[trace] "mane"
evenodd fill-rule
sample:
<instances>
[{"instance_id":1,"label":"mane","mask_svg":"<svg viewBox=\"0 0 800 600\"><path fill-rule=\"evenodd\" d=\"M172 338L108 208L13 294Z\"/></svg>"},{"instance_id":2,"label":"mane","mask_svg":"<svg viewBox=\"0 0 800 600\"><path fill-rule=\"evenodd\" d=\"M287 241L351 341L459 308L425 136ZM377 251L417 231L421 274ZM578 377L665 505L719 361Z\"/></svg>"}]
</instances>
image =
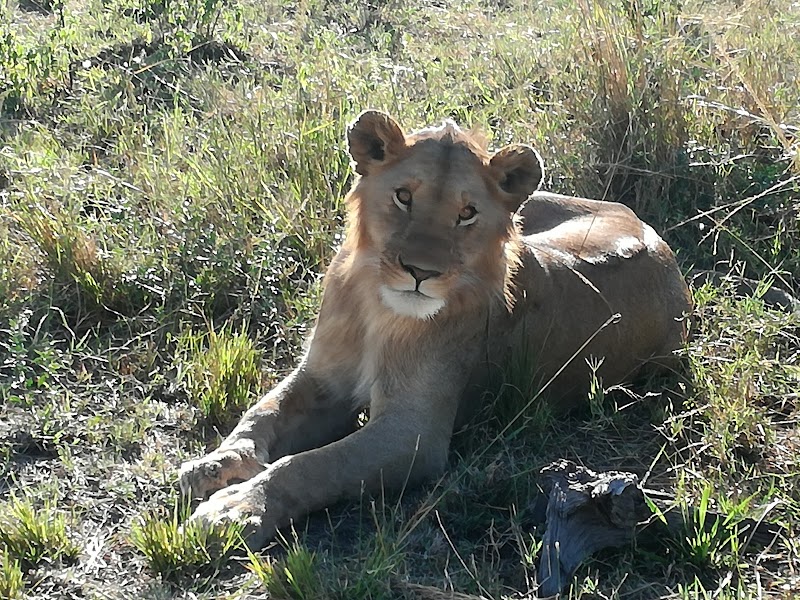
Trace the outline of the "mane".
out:
<instances>
[{"instance_id":1,"label":"mane","mask_svg":"<svg viewBox=\"0 0 800 600\"><path fill-rule=\"evenodd\" d=\"M463 146L486 163L490 157L488 150L488 138L477 127L465 132L452 119L445 119L441 125L424 128L408 135L406 141L409 146L425 140L437 141L441 143Z\"/></svg>"}]
</instances>

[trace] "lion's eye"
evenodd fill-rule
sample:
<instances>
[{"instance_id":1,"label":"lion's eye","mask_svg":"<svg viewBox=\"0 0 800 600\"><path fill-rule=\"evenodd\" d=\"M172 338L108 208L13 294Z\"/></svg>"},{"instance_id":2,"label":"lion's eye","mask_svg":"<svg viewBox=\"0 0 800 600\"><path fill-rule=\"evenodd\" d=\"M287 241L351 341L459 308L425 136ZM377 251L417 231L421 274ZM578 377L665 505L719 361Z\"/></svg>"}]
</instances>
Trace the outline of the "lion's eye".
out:
<instances>
[{"instance_id":1,"label":"lion's eye","mask_svg":"<svg viewBox=\"0 0 800 600\"><path fill-rule=\"evenodd\" d=\"M393 198L395 203L397 207L406 212L410 211L411 206L412 202L412 192L405 188L400 188L395 191Z\"/></svg>"},{"instance_id":2,"label":"lion's eye","mask_svg":"<svg viewBox=\"0 0 800 600\"><path fill-rule=\"evenodd\" d=\"M458 218L457 224L460 226L466 226L470 225L476 221L478 213L474 206L469 205L462 208L459 213Z\"/></svg>"}]
</instances>

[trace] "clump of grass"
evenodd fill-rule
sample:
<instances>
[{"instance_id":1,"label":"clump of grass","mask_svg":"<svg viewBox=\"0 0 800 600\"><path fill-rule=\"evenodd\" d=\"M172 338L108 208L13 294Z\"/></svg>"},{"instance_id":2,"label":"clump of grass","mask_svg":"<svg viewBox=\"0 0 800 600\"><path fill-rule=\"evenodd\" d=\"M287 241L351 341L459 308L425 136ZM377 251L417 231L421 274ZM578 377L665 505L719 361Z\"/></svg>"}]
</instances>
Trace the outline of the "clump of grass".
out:
<instances>
[{"instance_id":1,"label":"clump of grass","mask_svg":"<svg viewBox=\"0 0 800 600\"><path fill-rule=\"evenodd\" d=\"M0 598L12 600L21 596L23 585L23 580L21 567L19 561L10 557L9 553L1 552L2 558L0 560Z\"/></svg>"},{"instance_id":2,"label":"clump of grass","mask_svg":"<svg viewBox=\"0 0 800 600\"><path fill-rule=\"evenodd\" d=\"M716 514L711 510L713 487L709 482L705 482L702 486L697 503L692 507L686 498L680 502L679 509L682 513L683 531L665 540L675 553L680 563L688 563L699 569L712 569L724 567L736 568L738 559L742 550L739 523L747 511L750 502L749 498L736 502L721 502L720 510L724 514ZM650 505L656 517L666 524L666 519L655 505Z\"/></svg>"},{"instance_id":3,"label":"clump of grass","mask_svg":"<svg viewBox=\"0 0 800 600\"><path fill-rule=\"evenodd\" d=\"M214 425L222 425L236 417L251 403L253 395L259 391L261 381L260 360L262 355L245 332L235 333L225 327L219 332L210 331L206 334L186 333L180 338L184 359L182 365L184 380L190 398L209 422Z\"/></svg>"},{"instance_id":4,"label":"clump of grass","mask_svg":"<svg viewBox=\"0 0 800 600\"><path fill-rule=\"evenodd\" d=\"M146 294L132 277L126 273L122 261L103 248L86 225L64 208L54 207L52 211L41 205L18 207L15 217L18 224L29 237L44 259L45 266L52 278L54 289L63 297L59 303L66 312L82 318L88 316L95 319L113 314L133 314L146 303Z\"/></svg>"},{"instance_id":5,"label":"clump of grass","mask_svg":"<svg viewBox=\"0 0 800 600\"><path fill-rule=\"evenodd\" d=\"M249 553L249 568L268 592L270 597L281 598L289 600L308 600L317 597L321 585L316 553L310 551L303 545L295 544L287 552L286 556L281 559L267 562L255 554Z\"/></svg>"},{"instance_id":6,"label":"clump of grass","mask_svg":"<svg viewBox=\"0 0 800 600\"><path fill-rule=\"evenodd\" d=\"M585 103L575 109L587 112L588 121L594 124L590 135L594 140L597 159L595 166L607 198L624 202L650 218L659 215L677 180L675 175L682 161L682 149L687 141L685 109L680 100L682 80L680 45L674 38L678 22L677 6L670 2L655 2L651 11L646 10L638 3L597 3L581 2L583 24L576 42L584 54L576 66L578 78L591 82L591 88L601 92L589 95L577 94L574 101ZM659 43L644 44L644 39L659 37Z\"/></svg>"},{"instance_id":7,"label":"clump of grass","mask_svg":"<svg viewBox=\"0 0 800 600\"><path fill-rule=\"evenodd\" d=\"M75 282L88 298L97 303L102 302L102 285L108 270L100 257L96 243L87 233L65 214L54 215L41 206L35 206L18 212L17 219L19 223L43 254L48 266L59 283Z\"/></svg>"},{"instance_id":8,"label":"clump of grass","mask_svg":"<svg viewBox=\"0 0 800 600\"><path fill-rule=\"evenodd\" d=\"M358 547L355 554L350 556L333 555L311 551L295 537L291 545L283 541L286 551L285 556L275 560L267 561L252 553L248 553L249 561L248 567L267 591L270 598L279 598L289 600L311 600L321 598L370 598L376 600L393 598L390 586L391 577L397 574L397 568L402 563L403 555L393 537L389 524L381 524L379 515L374 515L379 529L375 537L366 538Z\"/></svg>"},{"instance_id":9,"label":"clump of grass","mask_svg":"<svg viewBox=\"0 0 800 600\"><path fill-rule=\"evenodd\" d=\"M55 508L48 503L41 507L37 507L27 498L20 499L12 496L8 503L0 509L0 547L5 555L19 561L22 565L33 566L43 560L70 562L77 558L80 548L67 536L67 522L65 516L56 512Z\"/></svg>"},{"instance_id":10,"label":"clump of grass","mask_svg":"<svg viewBox=\"0 0 800 600\"><path fill-rule=\"evenodd\" d=\"M166 580L181 575L191 575L203 572L216 573L231 554L243 545L242 526L235 523L219 526L210 527L195 521L184 522L188 515L188 506L184 511L177 504L171 516L166 518L153 512L144 515L131 529L130 541L145 557L151 570Z\"/></svg>"},{"instance_id":11,"label":"clump of grass","mask_svg":"<svg viewBox=\"0 0 800 600\"><path fill-rule=\"evenodd\" d=\"M681 547L686 558L689 562L701 568L712 566L720 566L726 552L729 556L738 554L738 547L739 531L736 523L737 517L735 512L729 512L724 518L710 515L710 504L712 488L711 484L705 484L702 489L698 504L690 514L688 508L684 508L686 528L685 535Z\"/></svg>"}]
</instances>

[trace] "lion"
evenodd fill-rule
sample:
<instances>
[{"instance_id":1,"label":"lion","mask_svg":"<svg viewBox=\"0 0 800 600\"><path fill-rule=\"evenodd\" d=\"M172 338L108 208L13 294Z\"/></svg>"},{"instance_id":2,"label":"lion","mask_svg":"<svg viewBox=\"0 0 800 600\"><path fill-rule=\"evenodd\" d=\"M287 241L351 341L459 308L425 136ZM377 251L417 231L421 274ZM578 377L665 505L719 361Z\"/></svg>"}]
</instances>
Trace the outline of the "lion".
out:
<instances>
[{"instance_id":1,"label":"lion","mask_svg":"<svg viewBox=\"0 0 800 600\"><path fill-rule=\"evenodd\" d=\"M479 407L492 370L507 364L513 352L527 351L535 358L534 376L556 409L568 409L586 397L593 359L603 359L597 373L607 385L629 380L648 363L670 369L686 338L685 315L691 310L690 294L671 250L658 234L622 204L538 192L544 171L540 156L530 145L510 144L491 154L482 141L450 121L406 135L391 116L371 109L360 114L347 128L347 142L356 176L347 198L348 222L345 240L326 272L321 309L307 349L295 370L250 409L217 449L180 467L181 491L203 499L191 517L204 523L236 522L242 525L250 547L260 547L291 521L343 499L432 480L445 472L451 435ZM358 429L357 417L366 407L370 419Z\"/></svg>"}]
</instances>

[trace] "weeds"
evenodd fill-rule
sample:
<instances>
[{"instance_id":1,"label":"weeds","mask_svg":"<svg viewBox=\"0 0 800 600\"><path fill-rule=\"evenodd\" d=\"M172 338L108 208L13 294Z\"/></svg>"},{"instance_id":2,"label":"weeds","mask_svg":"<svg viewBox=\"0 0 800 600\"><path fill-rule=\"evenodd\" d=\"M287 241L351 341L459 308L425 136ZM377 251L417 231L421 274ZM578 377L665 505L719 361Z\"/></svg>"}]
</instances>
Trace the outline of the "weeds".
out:
<instances>
[{"instance_id":1,"label":"weeds","mask_svg":"<svg viewBox=\"0 0 800 600\"><path fill-rule=\"evenodd\" d=\"M43 560L73 562L81 550L67 535L67 521L64 515L57 512L52 505L46 504L42 507L36 507L30 498L17 498L12 496L0 509L0 548L5 556L4 565L16 560L29 567L37 564Z\"/></svg>"},{"instance_id":2,"label":"weeds","mask_svg":"<svg viewBox=\"0 0 800 600\"><path fill-rule=\"evenodd\" d=\"M207 420L214 425L227 424L252 403L254 395L259 391L261 379L260 362L260 354L246 333L234 333L227 329L222 329L219 333L211 331L206 334L187 333L180 341L185 358L181 365L190 397Z\"/></svg>"},{"instance_id":3,"label":"weeds","mask_svg":"<svg viewBox=\"0 0 800 600\"><path fill-rule=\"evenodd\" d=\"M218 527L209 527L196 521L186 521L189 515L188 507L180 508L177 502L171 516L165 519L157 512L145 514L133 525L130 535L130 541L145 557L151 570L166 580L182 576L190 576L200 573L212 576L224 565L231 553L243 546L241 535L242 527L236 523Z\"/></svg>"},{"instance_id":4,"label":"weeds","mask_svg":"<svg viewBox=\"0 0 800 600\"><path fill-rule=\"evenodd\" d=\"M23 589L23 581L21 567L19 561L14 559L6 552L2 552L0 559L0 598L11 600L20 597Z\"/></svg>"}]
</instances>

